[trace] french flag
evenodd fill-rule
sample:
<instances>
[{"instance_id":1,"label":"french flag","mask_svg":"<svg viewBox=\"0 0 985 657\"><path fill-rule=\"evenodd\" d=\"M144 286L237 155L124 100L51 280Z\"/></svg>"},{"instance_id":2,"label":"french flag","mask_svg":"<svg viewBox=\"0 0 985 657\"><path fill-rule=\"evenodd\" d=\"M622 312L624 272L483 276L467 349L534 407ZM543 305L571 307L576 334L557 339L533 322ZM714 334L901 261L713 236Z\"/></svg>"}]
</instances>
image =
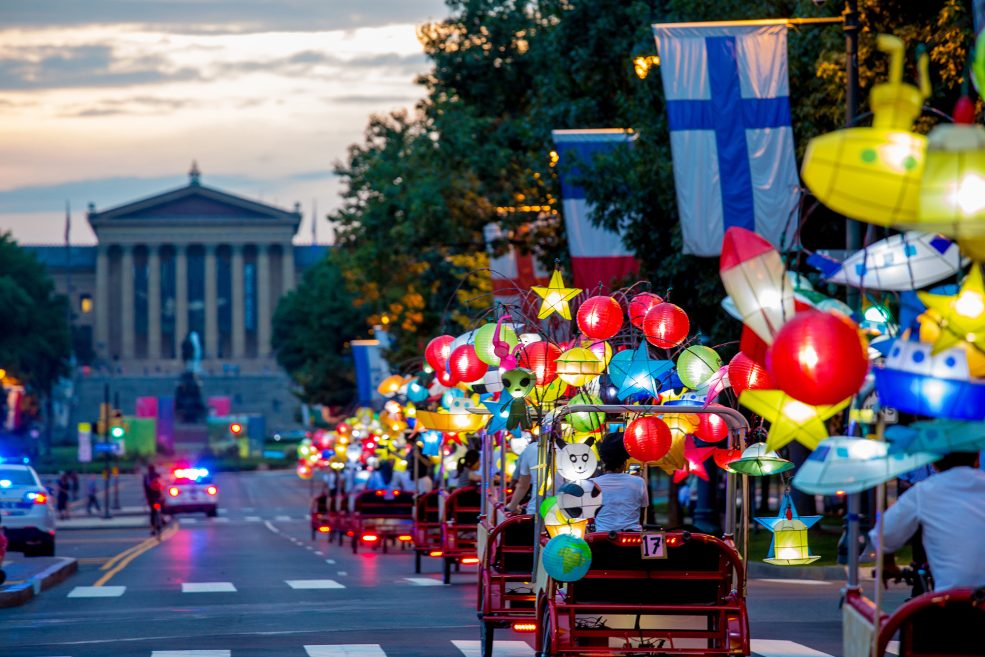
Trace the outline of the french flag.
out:
<instances>
[{"instance_id":1,"label":"french flag","mask_svg":"<svg viewBox=\"0 0 985 657\"><path fill-rule=\"evenodd\" d=\"M573 182L582 176L582 168L591 167L593 158L600 153L610 152L615 148L628 146L632 138L632 132L621 129L588 129L584 130L554 130L552 134L559 160L563 212L572 264L573 286L589 290L600 285L609 286L613 281L638 272L640 266L633 255L625 246L620 235L592 224L592 209L586 199L585 189Z\"/></svg>"},{"instance_id":2,"label":"french flag","mask_svg":"<svg viewBox=\"0 0 985 657\"><path fill-rule=\"evenodd\" d=\"M524 292L537 285L546 285L551 273L542 267L533 253L520 253L513 245L500 255L494 255L492 247L495 243L508 237L497 223L489 223L484 226L484 235L490 257L490 267L493 297L501 305L521 307ZM520 238L531 229L529 224L524 224L515 229Z\"/></svg>"}]
</instances>

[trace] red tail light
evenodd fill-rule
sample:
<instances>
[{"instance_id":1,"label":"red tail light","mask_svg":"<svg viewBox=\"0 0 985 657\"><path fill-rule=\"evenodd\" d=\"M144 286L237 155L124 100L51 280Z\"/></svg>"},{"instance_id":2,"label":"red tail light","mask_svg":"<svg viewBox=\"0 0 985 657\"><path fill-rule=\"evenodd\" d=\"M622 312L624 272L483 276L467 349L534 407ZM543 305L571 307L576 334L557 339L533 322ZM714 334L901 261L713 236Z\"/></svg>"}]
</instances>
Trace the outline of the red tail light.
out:
<instances>
[{"instance_id":1,"label":"red tail light","mask_svg":"<svg viewBox=\"0 0 985 657\"><path fill-rule=\"evenodd\" d=\"M211 485L207 487L207 491L208 495L213 496L217 495L217 487L213 485Z\"/></svg>"},{"instance_id":2,"label":"red tail light","mask_svg":"<svg viewBox=\"0 0 985 657\"><path fill-rule=\"evenodd\" d=\"M461 559L461 563L465 565L473 565L478 563L479 559L476 557L465 557Z\"/></svg>"},{"instance_id":3,"label":"red tail light","mask_svg":"<svg viewBox=\"0 0 985 657\"><path fill-rule=\"evenodd\" d=\"M329 533L331 530L330 526L324 525L318 527L318 531L321 533Z\"/></svg>"},{"instance_id":4,"label":"red tail light","mask_svg":"<svg viewBox=\"0 0 985 657\"><path fill-rule=\"evenodd\" d=\"M666 538L666 543L668 547L674 547L681 543L680 537L676 536L670 536Z\"/></svg>"},{"instance_id":5,"label":"red tail light","mask_svg":"<svg viewBox=\"0 0 985 657\"><path fill-rule=\"evenodd\" d=\"M46 494L42 492L32 493L32 500L33 504L39 505L43 505L47 503L48 498Z\"/></svg>"},{"instance_id":6,"label":"red tail light","mask_svg":"<svg viewBox=\"0 0 985 657\"><path fill-rule=\"evenodd\" d=\"M177 487L170 487L168 492L171 497L176 497L179 495L180 491Z\"/></svg>"},{"instance_id":7,"label":"red tail light","mask_svg":"<svg viewBox=\"0 0 985 657\"><path fill-rule=\"evenodd\" d=\"M400 495L400 491L398 490L394 490L393 492L393 496L395 497L399 497Z\"/></svg>"},{"instance_id":8,"label":"red tail light","mask_svg":"<svg viewBox=\"0 0 985 657\"><path fill-rule=\"evenodd\" d=\"M443 551L439 550L433 550L428 553L429 558L430 557L442 557L443 555Z\"/></svg>"},{"instance_id":9,"label":"red tail light","mask_svg":"<svg viewBox=\"0 0 985 657\"><path fill-rule=\"evenodd\" d=\"M404 542L408 542L412 541L412 536L410 535L399 535L397 540Z\"/></svg>"},{"instance_id":10,"label":"red tail light","mask_svg":"<svg viewBox=\"0 0 985 657\"><path fill-rule=\"evenodd\" d=\"M354 536L354 532L350 530L346 532L346 536L349 537L350 537Z\"/></svg>"},{"instance_id":11,"label":"red tail light","mask_svg":"<svg viewBox=\"0 0 985 657\"><path fill-rule=\"evenodd\" d=\"M513 631L517 632L526 633L530 633L535 632L537 628L536 623L528 622L518 622L512 624Z\"/></svg>"},{"instance_id":12,"label":"red tail light","mask_svg":"<svg viewBox=\"0 0 985 657\"><path fill-rule=\"evenodd\" d=\"M363 542L371 543L379 541L379 536L374 534L365 534L360 537Z\"/></svg>"},{"instance_id":13,"label":"red tail light","mask_svg":"<svg viewBox=\"0 0 985 657\"><path fill-rule=\"evenodd\" d=\"M639 536L623 536L619 538L618 543L620 545L642 545L642 538Z\"/></svg>"},{"instance_id":14,"label":"red tail light","mask_svg":"<svg viewBox=\"0 0 985 657\"><path fill-rule=\"evenodd\" d=\"M376 490L378 491L375 491L375 495L381 497L384 495L384 491L380 490Z\"/></svg>"}]
</instances>

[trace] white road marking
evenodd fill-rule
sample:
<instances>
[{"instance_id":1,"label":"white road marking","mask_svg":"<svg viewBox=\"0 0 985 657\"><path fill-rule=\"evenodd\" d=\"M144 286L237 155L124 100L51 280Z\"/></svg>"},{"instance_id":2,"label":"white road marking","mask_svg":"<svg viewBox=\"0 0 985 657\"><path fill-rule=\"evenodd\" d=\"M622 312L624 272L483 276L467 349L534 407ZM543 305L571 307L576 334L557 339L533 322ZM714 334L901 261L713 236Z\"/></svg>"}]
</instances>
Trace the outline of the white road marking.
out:
<instances>
[{"instance_id":1,"label":"white road marking","mask_svg":"<svg viewBox=\"0 0 985 657\"><path fill-rule=\"evenodd\" d=\"M229 582L184 582L182 585L182 593L206 593L229 592L236 592L237 590L233 584Z\"/></svg>"},{"instance_id":2,"label":"white road marking","mask_svg":"<svg viewBox=\"0 0 985 657\"><path fill-rule=\"evenodd\" d=\"M221 522L226 523L230 522L230 517L221 516L220 517L216 517L209 519L213 522Z\"/></svg>"},{"instance_id":3,"label":"white road marking","mask_svg":"<svg viewBox=\"0 0 985 657\"><path fill-rule=\"evenodd\" d=\"M292 589L342 589L347 588L343 585L334 580L328 579L315 579L311 580L284 580Z\"/></svg>"},{"instance_id":4,"label":"white road marking","mask_svg":"<svg viewBox=\"0 0 985 657\"><path fill-rule=\"evenodd\" d=\"M329 564L334 564L336 563L334 559L326 559L326 563Z\"/></svg>"},{"instance_id":5,"label":"white road marking","mask_svg":"<svg viewBox=\"0 0 985 657\"><path fill-rule=\"evenodd\" d=\"M501 641L497 640L494 644L493 651L493 657L533 657L534 651L530 645L523 641ZM480 641L466 640L453 640L452 643L466 657L479 657L481 653Z\"/></svg>"},{"instance_id":6,"label":"white road marking","mask_svg":"<svg viewBox=\"0 0 985 657\"><path fill-rule=\"evenodd\" d=\"M346 645L305 645L304 647L306 652L309 657L386 657L386 654L378 644L350 644Z\"/></svg>"},{"instance_id":7,"label":"white road marking","mask_svg":"<svg viewBox=\"0 0 985 657\"><path fill-rule=\"evenodd\" d=\"M347 571L339 571L338 570L337 575L342 576L346 576L348 575Z\"/></svg>"},{"instance_id":8,"label":"white road marking","mask_svg":"<svg viewBox=\"0 0 985 657\"><path fill-rule=\"evenodd\" d=\"M885 652L888 654L899 655L899 641L895 640L892 640L887 643L887 646Z\"/></svg>"},{"instance_id":9,"label":"white road marking","mask_svg":"<svg viewBox=\"0 0 985 657\"><path fill-rule=\"evenodd\" d=\"M265 521L264 523L266 527L270 530L275 533L281 533L279 529L278 529L269 521Z\"/></svg>"},{"instance_id":10,"label":"white road marking","mask_svg":"<svg viewBox=\"0 0 985 657\"><path fill-rule=\"evenodd\" d=\"M242 509L241 510L245 512L252 512L255 510L254 507L242 507Z\"/></svg>"},{"instance_id":11,"label":"white road marking","mask_svg":"<svg viewBox=\"0 0 985 657\"><path fill-rule=\"evenodd\" d=\"M320 551L316 551L315 554L318 556L324 556L324 553Z\"/></svg>"},{"instance_id":12,"label":"white road marking","mask_svg":"<svg viewBox=\"0 0 985 657\"><path fill-rule=\"evenodd\" d=\"M152 651L151 657L231 657L231 651L219 649L217 650L180 650Z\"/></svg>"},{"instance_id":13,"label":"white road marking","mask_svg":"<svg viewBox=\"0 0 985 657\"><path fill-rule=\"evenodd\" d=\"M76 586L68 595L69 598L97 598L118 597L122 596L126 589L126 586L103 586L99 587L91 586Z\"/></svg>"},{"instance_id":14,"label":"white road marking","mask_svg":"<svg viewBox=\"0 0 985 657\"><path fill-rule=\"evenodd\" d=\"M245 521L250 522L260 522L261 520L262 519L258 516L252 515L245 517Z\"/></svg>"},{"instance_id":15,"label":"white road marking","mask_svg":"<svg viewBox=\"0 0 985 657\"><path fill-rule=\"evenodd\" d=\"M441 580L428 577L411 577L409 578L402 578L406 581L414 585L421 586L444 586Z\"/></svg>"},{"instance_id":16,"label":"white road marking","mask_svg":"<svg viewBox=\"0 0 985 657\"><path fill-rule=\"evenodd\" d=\"M180 522L184 525L191 524L197 524L200 520L196 518L182 518Z\"/></svg>"},{"instance_id":17,"label":"white road marking","mask_svg":"<svg viewBox=\"0 0 985 657\"><path fill-rule=\"evenodd\" d=\"M827 653L821 652L792 641L782 640L751 639L751 651L761 657L833 657Z\"/></svg>"},{"instance_id":18,"label":"white road marking","mask_svg":"<svg viewBox=\"0 0 985 657\"><path fill-rule=\"evenodd\" d=\"M758 582L776 583L815 586L820 585L822 586L835 584L835 582L820 580L792 579L777 579L763 578L761 579L755 579L751 581Z\"/></svg>"},{"instance_id":19,"label":"white road marking","mask_svg":"<svg viewBox=\"0 0 985 657\"><path fill-rule=\"evenodd\" d=\"M291 520L291 516L285 515L279 515L275 517L276 522L277 521L289 521Z\"/></svg>"}]
</instances>

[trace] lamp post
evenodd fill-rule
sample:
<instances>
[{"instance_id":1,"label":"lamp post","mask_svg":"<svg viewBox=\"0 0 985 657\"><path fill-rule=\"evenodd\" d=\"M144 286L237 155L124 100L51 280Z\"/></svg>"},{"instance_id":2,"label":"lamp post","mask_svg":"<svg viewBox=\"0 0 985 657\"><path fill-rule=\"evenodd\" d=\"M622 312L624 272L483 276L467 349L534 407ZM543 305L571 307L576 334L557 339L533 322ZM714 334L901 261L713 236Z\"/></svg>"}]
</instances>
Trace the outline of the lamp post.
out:
<instances>
[{"instance_id":1,"label":"lamp post","mask_svg":"<svg viewBox=\"0 0 985 657\"><path fill-rule=\"evenodd\" d=\"M843 29L845 34L846 62L846 92L845 127L852 127L857 116L859 91L858 68L858 35L860 28L858 8L858 0L846 0L845 9L843 15ZM846 217L846 226L845 245L849 255L863 248L863 227L861 222ZM853 308L859 305L860 299L860 291L850 286L847 292L847 304Z\"/></svg>"}]
</instances>

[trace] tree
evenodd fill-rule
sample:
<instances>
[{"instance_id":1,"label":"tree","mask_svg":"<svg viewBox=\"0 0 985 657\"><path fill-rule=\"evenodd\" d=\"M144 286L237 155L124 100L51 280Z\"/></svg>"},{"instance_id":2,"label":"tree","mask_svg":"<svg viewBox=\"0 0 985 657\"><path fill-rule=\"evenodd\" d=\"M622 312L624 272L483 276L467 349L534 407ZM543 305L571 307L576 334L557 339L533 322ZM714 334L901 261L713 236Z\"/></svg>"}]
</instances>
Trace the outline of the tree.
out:
<instances>
[{"instance_id":1,"label":"tree","mask_svg":"<svg viewBox=\"0 0 985 657\"><path fill-rule=\"evenodd\" d=\"M353 401L355 388L354 369L349 347L350 339L368 332L365 313L355 305L354 299L333 256L329 255L306 272L301 284L281 299L273 317L271 343L279 363L301 388L304 402L330 405L346 405Z\"/></svg>"}]
</instances>

